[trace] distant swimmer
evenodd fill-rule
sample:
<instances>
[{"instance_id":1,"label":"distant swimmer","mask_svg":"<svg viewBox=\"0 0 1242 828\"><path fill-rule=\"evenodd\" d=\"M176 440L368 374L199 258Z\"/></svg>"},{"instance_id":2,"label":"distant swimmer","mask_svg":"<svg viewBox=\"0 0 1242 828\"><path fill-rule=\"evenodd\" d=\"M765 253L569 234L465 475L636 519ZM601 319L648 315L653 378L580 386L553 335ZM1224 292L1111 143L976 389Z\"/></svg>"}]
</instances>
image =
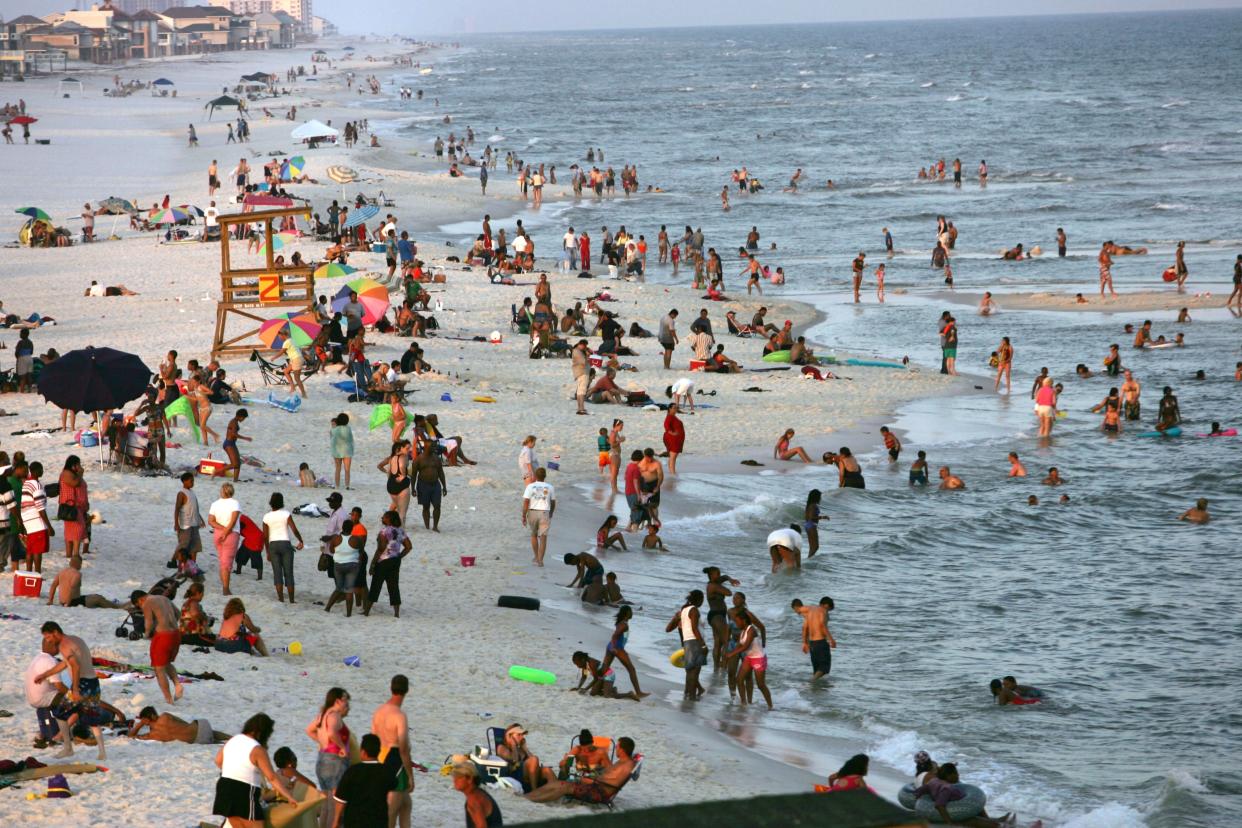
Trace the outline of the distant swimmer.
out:
<instances>
[{"instance_id":1,"label":"distant swimmer","mask_svg":"<svg viewBox=\"0 0 1242 828\"><path fill-rule=\"evenodd\" d=\"M1013 704L1020 705L1037 703L1043 699L1043 691L1033 686L1018 684L1014 676L1007 676L1002 679L993 679L990 683L990 690L1000 706Z\"/></svg>"},{"instance_id":2,"label":"distant swimmer","mask_svg":"<svg viewBox=\"0 0 1242 828\"><path fill-rule=\"evenodd\" d=\"M1210 516L1208 512L1208 499L1201 498L1196 501L1196 506L1188 510L1179 517L1179 520L1187 521L1198 524L1207 524L1210 520Z\"/></svg>"},{"instance_id":3,"label":"distant swimmer","mask_svg":"<svg viewBox=\"0 0 1242 828\"><path fill-rule=\"evenodd\" d=\"M1226 303L1227 307L1236 303L1242 309L1242 253L1236 257L1233 270L1233 287L1232 292Z\"/></svg>"},{"instance_id":4,"label":"distant swimmer","mask_svg":"<svg viewBox=\"0 0 1242 828\"><path fill-rule=\"evenodd\" d=\"M1054 466L1049 468L1047 476L1042 481L1042 485L1055 486L1062 485L1067 482L1060 474L1058 468Z\"/></svg>"},{"instance_id":5,"label":"distant swimmer","mask_svg":"<svg viewBox=\"0 0 1242 828\"><path fill-rule=\"evenodd\" d=\"M978 170L979 181L981 187L985 187L987 183L988 173L987 165L985 160L981 160Z\"/></svg>"},{"instance_id":6,"label":"distant swimmer","mask_svg":"<svg viewBox=\"0 0 1242 828\"><path fill-rule=\"evenodd\" d=\"M1016 452L1009 452L1008 459L1010 463L1010 469L1008 473L1008 477L1027 477L1027 471Z\"/></svg>"},{"instance_id":7,"label":"distant swimmer","mask_svg":"<svg viewBox=\"0 0 1242 828\"><path fill-rule=\"evenodd\" d=\"M1023 260L1027 257L1024 252L1023 244L1019 243L1018 244L1006 251L1002 255L1002 259L1009 261L1019 261Z\"/></svg>"},{"instance_id":8,"label":"distant swimmer","mask_svg":"<svg viewBox=\"0 0 1242 828\"><path fill-rule=\"evenodd\" d=\"M786 191L791 192L798 192L798 183L802 177L803 173L801 168L797 168L795 172L791 177L786 188Z\"/></svg>"},{"instance_id":9,"label":"distant swimmer","mask_svg":"<svg viewBox=\"0 0 1242 828\"><path fill-rule=\"evenodd\" d=\"M1141 390L1141 384L1134 378L1131 370L1125 369L1124 374L1125 380L1120 389L1124 410L1125 419L1135 421L1140 420L1141 408L1140 404Z\"/></svg>"},{"instance_id":10,"label":"distant swimmer","mask_svg":"<svg viewBox=\"0 0 1242 828\"><path fill-rule=\"evenodd\" d=\"M1065 257L1067 253L1067 236L1063 228L1058 227L1056 233L1056 240L1059 257Z\"/></svg>"},{"instance_id":11,"label":"distant swimmer","mask_svg":"<svg viewBox=\"0 0 1242 828\"><path fill-rule=\"evenodd\" d=\"M980 316L989 316L997 310L997 306L992 297L991 292L986 290L980 302L979 309Z\"/></svg>"},{"instance_id":12,"label":"distant swimmer","mask_svg":"<svg viewBox=\"0 0 1242 828\"><path fill-rule=\"evenodd\" d=\"M721 198L722 210L728 212L730 208L727 187L722 187L720 198Z\"/></svg>"},{"instance_id":13,"label":"distant swimmer","mask_svg":"<svg viewBox=\"0 0 1242 828\"><path fill-rule=\"evenodd\" d=\"M1181 421L1180 410L1177 398L1173 393L1171 387L1166 386L1162 389L1164 395L1159 404L1156 429L1162 433L1169 429L1179 425Z\"/></svg>"},{"instance_id":14,"label":"distant swimmer","mask_svg":"<svg viewBox=\"0 0 1242 828\"><path fill-rule=\"evenodd\" d=\"M958 476L953 474L948 466L942 466L939 471L939 475L942 481L939 488L943 490L954 490L965 489L966 485L962 479Z\"/></svg>"},{"instance_id":15,"label":"distant swimmer","mask_svg":"<svg viewBox=\"0 0 1242 828\"><path fill-rule=\"evenodd\" d=\"M885 250L890 257L894 255L894 244L892 235L887 226L882 229L884 240ZM1240 291L1239 285L1242 285L1242 256L1240 254L1238 264L1235 268L1235 291ZM1242 292L1238 295L1242 296Z\"/></svg>"},{"instance_id":16,"label":"distant swimmer","mask_svg":"<svg viewBox=\"0 0 1242 828\"><path fill-rule=\"evenodd\" d=\"M1112 241L1105 242L1109 247L1112 255L1146 255L1148 251L1147 247L1138 247L1134 248L1123 245L1118 245Z\"/></svg>"},{"instance_id":17,"label":"distant swimmer","mask_svg":"<svg viewBox=\"0 0 1242 828\"><path fill-rule=\"evenodd\" d=\"M828 179L826 183L825 188L829 190L833 190L837 187L832 179Z\"/></svg>"},{"instance_id":18,"label":"distant swimmer","mask_svg":"<svg viewBox=\"0 0 1242 828\"><path fill-rule=\"evenodd\" d=\"M962 171L962 166L960 158L955 158L952 164L953 179L955 187L961 187Z\"/></svg>"},{"instance_id":19,"label":"distant swimmer","mask_svg":"<svg viewBox=\"0 0 1242 828\"><path fill-rule=\"evenodd\" d=\"M928 467L925 450L918 450L916 460L912 463L908 473L909 483L912 486L917 485L925 487L928 483L928 475L927 471Z\"/></svg>"}]
</instances>

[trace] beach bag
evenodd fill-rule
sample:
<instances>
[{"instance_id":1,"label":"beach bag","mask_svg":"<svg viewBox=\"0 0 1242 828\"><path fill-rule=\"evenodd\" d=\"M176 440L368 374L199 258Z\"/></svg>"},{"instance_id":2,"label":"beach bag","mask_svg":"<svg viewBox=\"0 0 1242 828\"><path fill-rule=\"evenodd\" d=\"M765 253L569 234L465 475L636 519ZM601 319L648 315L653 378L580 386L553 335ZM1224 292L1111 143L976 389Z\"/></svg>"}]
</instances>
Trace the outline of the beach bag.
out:
<instances>
[{"instance_id":1,"label":"beach bag","mask_svg":"<svg viewBox=\"0 0 1242 828\"><path fill-rule=\"evenodd\" d=\"M46 798L51 799L60 799L72 797L72 793L68 785L66 777L62 774L57 774L48 778L47 783L47 791Z\"/></svg>"},{"instance_id":2,"label":"beach bag","mask_svg":"<svg viewBox=\"0 0 1242 828\"><path fill-rule=\"evenodd\" d=\"M60 503L57 508L56 519L62 521L68 521L73 522L78 520L78 511L76 505L71 503Z\"/></svg>"},{"instance_id":3,"label":"beach bag","mask_svg":"<svg viewBox=\"0 0 1242 828\"><path fill-rule=\"evenodd\" d=\"M332 555L326 551L322 551L318 560L317 567L318 571L323 572L328 571L333 561Z\"/></svg>"}]
</instances>

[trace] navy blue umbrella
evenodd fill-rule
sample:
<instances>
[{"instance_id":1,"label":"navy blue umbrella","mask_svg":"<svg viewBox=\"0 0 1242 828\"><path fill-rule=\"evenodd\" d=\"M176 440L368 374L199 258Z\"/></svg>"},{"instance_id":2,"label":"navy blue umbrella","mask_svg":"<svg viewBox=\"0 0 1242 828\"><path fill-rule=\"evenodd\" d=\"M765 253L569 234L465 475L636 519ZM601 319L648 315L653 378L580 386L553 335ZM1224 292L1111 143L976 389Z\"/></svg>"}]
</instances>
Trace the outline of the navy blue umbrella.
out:
<instances>
[{"instance_id":1,"label":"navy blue umbrella","mask_svg":"<svg viewBox=\"0 0 1242 828\"><path fill-rule=\"evenodd\" d=\"M66 353L43 367L37 384L38 390L48 401L61 408L74 411L93 412L118 409L142 395L148 386L152 372L138 356L109 348L87 348Z\"/></svg>"}]
</instances>

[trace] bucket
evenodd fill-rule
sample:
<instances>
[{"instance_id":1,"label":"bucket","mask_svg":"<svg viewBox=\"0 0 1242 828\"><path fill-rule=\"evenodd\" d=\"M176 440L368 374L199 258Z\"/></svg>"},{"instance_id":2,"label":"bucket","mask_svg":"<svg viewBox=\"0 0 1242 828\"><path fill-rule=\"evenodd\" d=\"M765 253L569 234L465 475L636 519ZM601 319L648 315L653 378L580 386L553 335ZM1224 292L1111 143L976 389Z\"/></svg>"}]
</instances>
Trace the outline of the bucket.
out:
<instances>
[{"instance_id":1,"label":"bucket","mask_svg":"<svg viewBox=\"0 0 1242 828\"><path fill-rule=\"evenodd\" d=\"M97 447L99 444L98 434L93 431L83 431L79 438L79 445L84 448L88 448Z\"/></svg>"},{"instance_id":2,"label":"bucket","mask_svg":"<svg viewBox=\"0 0 1242 828\"><path fill-rule=\"evenodd\" d=\"M26 571L18 571L14 573L13 586L13 596L18 597L25 597L40 598L41 594L43 579L40 573Z\"/></svg>"},{"instance_id":3,"label":"bucket","mask_svg":"<svg viewBox=\"0 0 1242 828\"><path fill-rule=\"evenodd\" d=\"M462 567L474 567L476 560L476 556L471 556L461 555L460 558L460 562Z\"/></svg>"}]
</instances>

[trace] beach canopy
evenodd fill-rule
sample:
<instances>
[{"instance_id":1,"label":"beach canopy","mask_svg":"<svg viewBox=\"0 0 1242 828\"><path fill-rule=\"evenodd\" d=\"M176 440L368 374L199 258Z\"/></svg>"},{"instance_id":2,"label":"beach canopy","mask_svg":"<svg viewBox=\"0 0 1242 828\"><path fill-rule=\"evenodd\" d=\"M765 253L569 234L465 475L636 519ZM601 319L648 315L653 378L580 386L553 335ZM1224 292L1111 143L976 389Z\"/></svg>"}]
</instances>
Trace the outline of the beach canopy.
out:
<instances>
[{"instance_id":1,"label":"beach canopy","mask_svg":"<svg viewBox=\"0 0 1242 828\"><path fill-rule=\"evenodd\" d=\"M577 817L525 823L526 828L582 828L589 825L593 828L711 828L737 821L738 814L745 814L744 824L751 828L787 828L794 825L803 828L925 828L927 822L914 812L903 809L866 790L859 789L820 794L771 795L730 801L701 802L621 812L593 813Z\"/></svg>"},{"instance_id":2,"label":"beach canopy","mask_svg":"<svg viewBox=\"0 0 1242 828\"><path fill-rule=\"evenodd\" d=\"M191 214L182 208L174 207L170 207L151 211L148 218L149 223L153 225L166 224L178 224L184 222L188 222L191 218Z\"/></svg>"},{"instance_id":3,"label":"beach canopy","mask_svg":"<svg viewBox=\"0 0 1242 828\"><path fill-rule=\"evenodd\" d=\"M152 373L137 355L108 348L88 347L66 353L44 366L37 383L39 393L59 408L83 412L118 410L144 393Z\"/></svg>"},{"instance_id":4,"label":"beach canopy","mask_svg":"<svg viewBox=\"0 0 1242 828\"><path fill-rule=\"evenodd\" d=\"M205 106L209 111L209 119L216 109L230 107L237 108L241 108L241 103L238 99L225 95L209 101Z\"/></svg>"},{"instance_id":5,"label":"beach canopy","mask_svg":"<svg viewBox=\"0 0 1242 828\"><path fill-rule=\"evenodd\" d=\"M299 234L288 232L272 233L271 240L271 248L274 252L282 250L285 247L300 240ZM265 235L260 240L259 251L261 254L267 250L267 239Z\"/></svg>"},{"instance_id":6,"label":"beach canopy","mask_svg":"<svg viewBox=\"0 0 1242 828\"><path fill-rule=\"evenodd\" d=\"M257 72L248 75L244 75L240 78L244 81L261 82L267 83L272 80L274 76L267 73Z\"/></svg>"},{"instance_id":7,"label":"beach canopy","mask_svg":"<svg viewBox=\"0 0 1242 828\"><path fill-rule=\"evenodd\" d=\"M356 47L350 46L346 46L342 49L345 51L354 51Z\"/></svg>"},{"instance_id":8,"label":"beach canopy","mask_svg":"<svg viewBox=\"0 0 1242 828\"><path fill-rule=\"evenodd\" d=\"M174 82L166 78L159 78L153 82L153 86L170 86L175 85Z\"/></svg>"},{"instance_id":9,"label":"beach canopy","mask_svg":"<svg viewBox=\"0 0 1242 828\"><path fill-rule=\"evenodd\" d=\"M324 50L322 49L318 49L312 54L321 55L325 55L328 53Z\"/></svg>"},{"instance_id":10,"label":"beach canopy","mask_svg":"<svg viewBox=\"0 0 1242 828\"><path fill-rule=\"evenodd\" d=\"M339 136L339 131L317 120L310 120L295 128L291 133L291 137L300 141L317 138L334 137Z\"/></svg>"}]
</instances>

